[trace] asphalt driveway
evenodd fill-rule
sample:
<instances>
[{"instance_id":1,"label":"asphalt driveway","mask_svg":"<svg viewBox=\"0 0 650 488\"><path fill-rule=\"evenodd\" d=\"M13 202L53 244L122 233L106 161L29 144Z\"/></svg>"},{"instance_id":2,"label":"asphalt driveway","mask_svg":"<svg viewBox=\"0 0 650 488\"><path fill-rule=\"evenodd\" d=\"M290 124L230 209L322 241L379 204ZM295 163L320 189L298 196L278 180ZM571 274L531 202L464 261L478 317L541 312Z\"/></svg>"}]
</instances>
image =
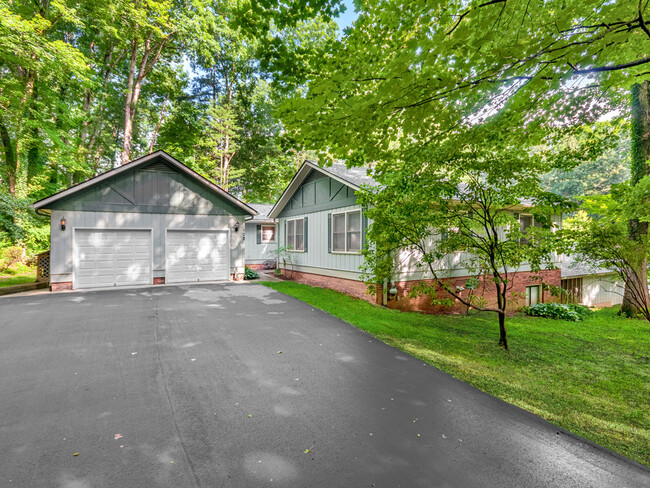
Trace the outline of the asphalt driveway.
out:
<instances>
[{"instance_id":1,"label":"asphalt driveway","mask_svg":"<svg viewBox=\"0 0 650 488\"><path fill-rule=\"evenodd\" d=\"M257 284L210 284L1 298L0 308L0 486L75 488L118 487L351 487L650 487L650 470L569 435L533 415L488 396L312 307Z\"/></svg>"}]
</instances>

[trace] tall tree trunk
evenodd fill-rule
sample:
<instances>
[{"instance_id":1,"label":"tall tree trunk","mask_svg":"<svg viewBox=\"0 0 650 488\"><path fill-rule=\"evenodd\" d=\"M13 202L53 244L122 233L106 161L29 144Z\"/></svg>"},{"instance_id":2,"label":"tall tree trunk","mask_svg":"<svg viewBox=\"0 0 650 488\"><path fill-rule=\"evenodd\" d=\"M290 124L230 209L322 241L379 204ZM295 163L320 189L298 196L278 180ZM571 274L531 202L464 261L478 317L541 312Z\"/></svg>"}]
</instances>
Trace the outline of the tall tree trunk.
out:
<instances>
[{"instance_id":1,"label":"tall tree trunk","mask_svg":"<svg viewBox=\"0 0 650 488\"><path fill-rule=\"evenodd\" d=\"M133 117L135 109L133 100L134 96L134 88L138 46L137 36L133 38L132 49L130 62L125 105L124 110L125 114L125 118L123 140L123 148L121 158L121 164L123 165L129 162L130 158L130 150L132 141L133 121Z\"/></svg>"},{"instance_id":2,"label":"tall tree trunk","mask_svg":"<svg viewBox=\"0 0 650 488\"><path fill-rule=\"evenodd\" d=\"M25 139L26 134L23 134L22 123L19 123L16 133L15 170L15 196L23 198L27 196L28 188L28 145ZM29 117L28 110L34 92L35 80L36 76L34 70L29 70L28 73L23 97L21 100L22 118L26 119Z\"/></svg>"},{"instance_id":3,"label":"tall tree trunk","mask_svg":"<svg viewBox=\"0 0 650 488\"><path fill-rule=\"evenodd\" d=\"M162 106L158 123L157 124L149 146L149 154L153 153L153 148L162 123L164 119L165 113L165 109L169 99L169 94L167 94L166 98L163 103Z\"/></svg>"},{"instance_id":4,"label":"tall tree trunk","mask_svg":"<svg viewBox=\"0 0 650 488\"><path fill-rule=\"evenodd\" d=\"M4 151L4 156L6 168L6 177L8 181L9 190L12 195L15 195L16 180L15 175L16 163L13 142L6 126L0 117L0 141L2 144Z\"/></svg>"},{"instance_id":5,"label":"tall tree trunk","mask_svg":"<svg viewBox=\"0 0 650 488\"><path fill-rule=\"evenodd\" d=\"M499 326L500 337L499 340L499 346L505 348L503 349L508 350L508 346L505 323L505 314L507 303L506 295L507 291L507 284L502 282L498 273L493 271L493 277L495 281L497 296L497 302Z\"/></svg>"},{"instance_id":6,"label":"tall tree trunk","mask_svg":"<svg viewBox=\"0 0 650 488\"><path fill-rule=\"evenodd\" d=\"M629 223L629 239L635 242L634 273L630 274L626 283L620 313L626 315L631 316L644 313L650 304L650 298L647 285L647 253L648 223L633 219ZM631 182L636 185L642 178L650 173L649 161L650 157L650 85L647 80L642 83L633 85L631 92L632 96L632 129L631 134L632 152Z\"/></svg>"}]
</instances>

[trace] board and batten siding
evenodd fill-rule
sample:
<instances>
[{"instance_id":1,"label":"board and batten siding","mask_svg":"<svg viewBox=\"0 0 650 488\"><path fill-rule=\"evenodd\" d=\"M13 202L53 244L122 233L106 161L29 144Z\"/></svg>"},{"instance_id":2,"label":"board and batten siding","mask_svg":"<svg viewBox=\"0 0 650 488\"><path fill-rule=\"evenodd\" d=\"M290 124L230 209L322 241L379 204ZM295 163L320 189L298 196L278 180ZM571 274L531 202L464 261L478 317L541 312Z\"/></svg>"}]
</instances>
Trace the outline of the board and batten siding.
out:
<instances>
[{"instance_id":1,"label":"board and batten siding","mask_svg":"<svg viewBox=\"0 0 650 488\"><path fill-rule=\"evenodd\" d=\"M276 243L257 243L257 225L277 225L275 224L261 224L253 222L247 222L245 225L245 258L246 264L263 264L268 261L276 261L277 257L278 245L277 241L278 237L277 230L276 228Z\"/></svg>"},{"instance_id":2,"label":"board and batten siding","mask_svg":"<svg viewBox=\"0 0 650 488\"><path fill-rule=\"evenodd\" d=\"M289 270L293 264L293 270L354 280L360 280L360 267L363 261L363 255L356 253L334 253L328 252L328 214L357 210L361 210L361 205L349 205L347 206L305 213L292 212L290 217L279 217L279 246L286 247L286 221L291 219L308 217L307 236L307 252L289 251L287 255L291 256L292 263L286 263Z\"/></svg>"},{"instance_id":3,"label":"board and batten siding","mask_svg":"<svg viewBox=\"0 0 650 488\"><path fill-rule=\"evenodd\" d=\"M51 267L50 274L52 283L72 281L73 265L73 236L75 228L124 230L131 229L151 229L153 244L153 278L165 277L165 235L167 229L206 230L222 230L230 232L230 273L244 273L244 234L241 224L239 232L234 232L235 221L243 222L245 215L203 215L160 213L112 212L93 212L74 210L51 210L51 244L50 257ZM60 222L63 217L66 221L66 231L60 230Z\"/></svg>"},{"instance_id":4,"label":"board and batten siding","mask_svg":"<svg viewBox=\"0 0 650 488\"><path fill-rule=\"evenodd\" d=\"M588 306L600 307L611 306L621 304L624 290L624 283L621 278L614 274L609 275L591 276L586 276L582 278L582 304Z\"/></svg>"}]
</instances>

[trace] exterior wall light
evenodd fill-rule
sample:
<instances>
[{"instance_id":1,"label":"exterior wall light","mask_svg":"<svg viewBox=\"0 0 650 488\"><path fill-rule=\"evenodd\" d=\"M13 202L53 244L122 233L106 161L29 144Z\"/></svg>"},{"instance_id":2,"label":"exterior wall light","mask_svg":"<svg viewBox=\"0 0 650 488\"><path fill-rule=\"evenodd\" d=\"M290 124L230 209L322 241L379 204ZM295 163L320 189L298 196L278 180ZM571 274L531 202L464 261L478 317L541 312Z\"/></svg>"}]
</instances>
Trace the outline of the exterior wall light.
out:
<instances>
[{"instance_id":1,"label":"exterior wall light","mask_svg":"<svg viewBox=\"0 0 650 488\"><path fill-rule=\"evenodd\" d=\"M66 221L64 217L63 217L60 222L60 227L61 231L65 231L66 227Z\"/></svg>"},{"instance_id":2,"label":"exterior wall light","mask_svg":"<svg viewBox=\"0 0 650 488\"><path fill-rule=\"evenodd\" d=\"M240 225L239 221L235 221L234 227L234 231L237 232L239 231L239 227Z\"/></svg>"}]
</instances>

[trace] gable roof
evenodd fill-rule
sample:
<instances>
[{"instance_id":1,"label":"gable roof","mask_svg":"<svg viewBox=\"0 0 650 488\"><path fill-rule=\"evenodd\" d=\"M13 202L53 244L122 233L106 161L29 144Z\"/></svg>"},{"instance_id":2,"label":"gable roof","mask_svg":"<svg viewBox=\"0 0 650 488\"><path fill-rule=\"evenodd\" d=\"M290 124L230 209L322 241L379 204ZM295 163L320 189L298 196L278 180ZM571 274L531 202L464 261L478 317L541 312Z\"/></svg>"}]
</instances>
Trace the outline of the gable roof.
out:
<instances>
[{"instance_id":1,"label":"gable roof","mask_svg":"<svg viewBox=\"0 0 650 488\"><path fill-rule=\"evenodd\" d=\"M277 218L297 190L311 172L316 171L334 179L350 187L355 190L359 190L362 184L374 186L379 184L368 174L369 169L362 167L347 168L345 164L341 163L335 163L329 167L321 167L314 162L306 160L298 170L296 174L268 215L271 218Z\"/></svg>"},{"instance_id":2,"label":"gable roof","mask_svg":"<svg viewBox=\"0 0 650 488\"><path fill-rule=\"evenodd\" d=\"M248 203L248 205L257 211L258 215L254 216L249 222L273 222L274 220L268 216L269 212L271 211L275 204Z\"/></svg>"},{"instance_id":3,"label":"gable roof","mask_svg":"<svg viewBox=\"0 0 650 488\"><path fill-rule=\"evenodd\" d=\"M192 178L218 196L223 198L241 209L246 213L254 216L258 214L256 210L233 196L215 184L211 182L163 151L160 150L137 159L101 174L33 203L32 207L36 209L46 209L56 202L111 178L138 167L144 166L160 158L180 172Z\"/></svg>"}]
</instances>

